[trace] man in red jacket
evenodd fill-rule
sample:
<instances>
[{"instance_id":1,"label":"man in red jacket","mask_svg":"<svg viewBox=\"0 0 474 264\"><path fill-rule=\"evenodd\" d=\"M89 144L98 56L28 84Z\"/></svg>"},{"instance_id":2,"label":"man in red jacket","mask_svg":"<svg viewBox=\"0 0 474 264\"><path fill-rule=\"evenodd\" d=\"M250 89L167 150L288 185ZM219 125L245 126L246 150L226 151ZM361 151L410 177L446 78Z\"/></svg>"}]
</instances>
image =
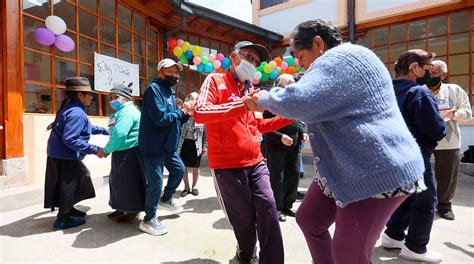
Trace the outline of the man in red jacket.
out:
<instances>
[{"instance_id":1,"label":"man in red jacket","mask_svg":"<svg viewBox=\"0 0 474 264\"><path fill-rule=\"evenodd\" d=\"M276 207L269 179L269 173L260 150L259 141L261 134L276 130L289 124L294 121L277 117L270 119L256 119L253 112L247 110L246 103L248 99L247 95L253 88L250 83L256 67L263 61L267 61L270 56L268 50L263 46L246 41L238 42L230 56L231 66L225 73L210 74L203 83L196 102L194 115L195 121L206 125L208 145L208 163L214 174L216 191L222 207L233 228L238 243L237 248L237 257L240 261L249 262L256 258L255 246L258 235L260 246L259 263L267 263L278 264L284 262L284 255L282 239Z\"/></svg>"}]
</instances>

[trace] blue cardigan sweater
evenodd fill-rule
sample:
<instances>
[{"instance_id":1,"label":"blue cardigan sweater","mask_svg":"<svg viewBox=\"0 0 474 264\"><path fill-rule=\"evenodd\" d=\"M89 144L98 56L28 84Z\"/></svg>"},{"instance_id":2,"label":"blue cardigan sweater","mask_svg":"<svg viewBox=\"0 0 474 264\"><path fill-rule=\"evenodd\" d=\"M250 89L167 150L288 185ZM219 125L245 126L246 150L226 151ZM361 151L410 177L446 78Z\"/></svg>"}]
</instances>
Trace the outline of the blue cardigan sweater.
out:
<instances>
[{"instance_id":1,"label":"blue cardigan sweater","mask_svg":"<svg viewBox=\"0 0 474 264\"><path fill-rule=\"evenodd\" d=\"M52 130L48 140L47 151L47 155L54 158L73 160L82 160L86 154L94 154L98 152L99 147L88 143L91 134L99 134L108 135L109 133L107 129L95 126L91 124L84 110L86 108L80 102L72 101L63 107L59 113L56 123Z\"/></svg>"},{"instance_id":2,"label":"blue cardigan sweater","mask_svg":"<svg viewBox=\"0 0 474 264\"><path fill-rule=\"evenodd\" d=\"M284 117L301 120L307 123L315 162L322 180L333 193L337 205L343 207L350 203L368 198L412 183L422 178L424 170L423 160L418 146L406 125L398 107L390 75L385 66L372 51L361 46L345 43L329 50L315 61L308 69L300 81L283 89L275 88L259 98L258 106Z\"/></svg>"}]
</instances>

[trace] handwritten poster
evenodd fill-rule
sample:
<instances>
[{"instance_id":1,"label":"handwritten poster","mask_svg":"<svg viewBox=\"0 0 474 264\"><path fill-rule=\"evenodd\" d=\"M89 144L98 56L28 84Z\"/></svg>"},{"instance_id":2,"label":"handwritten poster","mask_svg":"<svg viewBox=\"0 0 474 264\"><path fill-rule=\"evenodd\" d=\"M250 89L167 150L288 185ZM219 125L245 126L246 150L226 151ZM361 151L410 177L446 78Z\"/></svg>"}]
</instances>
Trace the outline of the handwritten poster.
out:
<instances>
[{"instance_id":1,"label":"handwritten poster","mask_svg":"<svg viewBox=\"0 0 474 264\"><path fill-rule=\"evenodd\" d=\"M98 53L94 53L94 82L95 90L99 91L110 92L111 88L115 85L119 84L123 84L132 88L132 96L139 96L139 64L132 64L125 61L121 60L108 56L103 55Z\"/></svg>"}]
</instances>

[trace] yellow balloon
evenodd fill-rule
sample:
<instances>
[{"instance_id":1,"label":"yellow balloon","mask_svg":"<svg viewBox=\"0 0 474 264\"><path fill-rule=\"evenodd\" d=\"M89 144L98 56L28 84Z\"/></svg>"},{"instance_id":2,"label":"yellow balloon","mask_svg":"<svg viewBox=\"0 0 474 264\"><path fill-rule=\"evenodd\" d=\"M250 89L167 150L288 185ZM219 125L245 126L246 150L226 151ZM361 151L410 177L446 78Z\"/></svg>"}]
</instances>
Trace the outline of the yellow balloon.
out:
<instances>
[{"instance_id":1,"label":"yellow balloon","mask_svg":"<svg viewBox=\"0 0 474 264\"><path fill-rule=\"evenodd\" d=\"M266 66L265 64L264 71L266 73L271 73L273 69L272 65L268 64Z\"/></svg>"},{"instance_id":2,"label":"yellow balloon","mask_svg":"<svg viewBox=\"0 0 474 264\"><path fill-rule=\"evenodd\" d=\"M176 46L173 50L174 55L179 58L183 53L183 49L179 46Z\"/></svg>"},{"instance_id":3,"label":"yellow balloon","mask_svg":"<svg viewBox=\"0 0 474 264\"><path fill-rule=\"evenodd\" d=\"M183 51L184 52L190 49L190 43L188 42L184 42L181 46L181 47Z\"/></svg>"},{"instance_id":4,"label":"yellow balloon","mask_svg":"<svg viewBox=\"0 0 474 264\"><path fill-rule=\"evenodd\" d=\"M192 49L192 52L194 56L200 56L202 55L202 51L201 47L196 45L196 47L195 45Z\"/></svg>"}]
</instances>

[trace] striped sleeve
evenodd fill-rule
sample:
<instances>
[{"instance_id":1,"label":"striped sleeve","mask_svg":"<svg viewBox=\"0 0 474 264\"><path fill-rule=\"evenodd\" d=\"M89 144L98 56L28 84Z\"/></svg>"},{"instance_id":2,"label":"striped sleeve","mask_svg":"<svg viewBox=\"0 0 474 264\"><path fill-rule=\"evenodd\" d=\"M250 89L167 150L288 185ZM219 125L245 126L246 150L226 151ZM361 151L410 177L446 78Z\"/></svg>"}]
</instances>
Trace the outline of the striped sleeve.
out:
<instances>
[{"instance_id":1,"label":"striped sleeve","mask_svg":"<svg viewBox=\"0 0 474 264\"><path fill-rule=\"evenodd\" d=\"M247 111L245 104L243 99L238 99L228 103L219 104L219 96L217 83L215 78L222 78L217 74L210 74L205 80L199 92L199 93L194 110L194 117L196 122L204 124L224 121L238 116L244 115Z\"/></svg>"}]
</instances>

